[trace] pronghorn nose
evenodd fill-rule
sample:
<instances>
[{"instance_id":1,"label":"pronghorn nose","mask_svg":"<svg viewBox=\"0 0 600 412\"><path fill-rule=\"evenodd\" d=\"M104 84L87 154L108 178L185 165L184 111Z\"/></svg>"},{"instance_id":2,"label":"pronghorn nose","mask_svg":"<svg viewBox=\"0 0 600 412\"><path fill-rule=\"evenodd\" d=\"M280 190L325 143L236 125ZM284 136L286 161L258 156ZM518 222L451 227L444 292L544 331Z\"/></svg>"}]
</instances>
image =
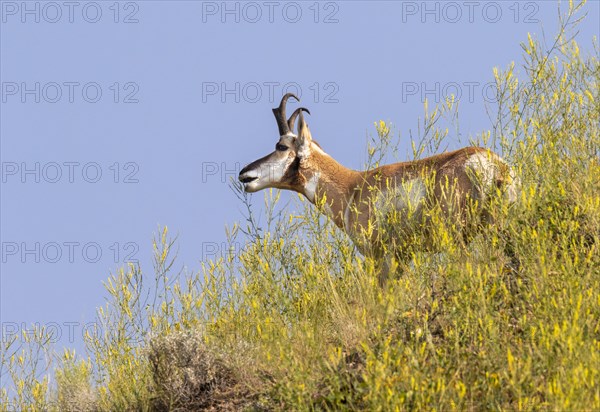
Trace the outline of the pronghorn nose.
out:
<instances>
[{"instance_id":1,"label":"pronghorn nose","mask_svg":"<svg viewBox=\"0 0 600 412\"><path fill-rule=\"evenodd\" d=\"M239 176L241 179L241 176L245 174L249 169L249 165L246 166L240 171Z\"/></svg>"},{"instance_id":2,"label":"pronghorn nose","mask_svg":"<svg viewBox=\"0 0 600 412\"><path fill-rule=\"evenodd\" d=\"M250 168L251 165L248 165L241 170L239 174L239 180L243 183L248 183L258 178L258 174L255 170Z\"/></svg>"}]
</instances>

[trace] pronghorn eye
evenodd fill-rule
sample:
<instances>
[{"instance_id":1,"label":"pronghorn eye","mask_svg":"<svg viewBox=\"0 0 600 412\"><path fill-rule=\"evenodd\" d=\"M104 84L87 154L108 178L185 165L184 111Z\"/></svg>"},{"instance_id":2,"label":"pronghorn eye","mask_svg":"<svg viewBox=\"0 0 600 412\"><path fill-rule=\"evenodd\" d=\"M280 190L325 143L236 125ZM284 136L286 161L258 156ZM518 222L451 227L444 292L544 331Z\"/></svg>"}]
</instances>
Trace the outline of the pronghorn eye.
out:
<instances>
[{"instance_id":1,"label":"pronghorn eye","mask_svg":"<svg viewBox=\"0 0 600 412\"><path fill-rule=\"evenodd\" d=\"M278 144L280 143L276 144L276 150L280 151L284 151L288 150L288 147L282 144Z\"/></svg>"}]
</instances>

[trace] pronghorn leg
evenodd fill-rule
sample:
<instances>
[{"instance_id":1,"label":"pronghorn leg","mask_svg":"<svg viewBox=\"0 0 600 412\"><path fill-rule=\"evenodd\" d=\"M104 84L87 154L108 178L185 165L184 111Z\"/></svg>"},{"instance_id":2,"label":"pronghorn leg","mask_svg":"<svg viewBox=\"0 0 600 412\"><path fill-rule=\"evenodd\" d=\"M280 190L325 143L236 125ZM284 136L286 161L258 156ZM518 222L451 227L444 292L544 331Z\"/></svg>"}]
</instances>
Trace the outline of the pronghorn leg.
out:
<instances>
[{"instance_id":1,"label":"pronghorn leg","mask_svg":"<svg viewBox=\"0 0 600 412\"><path fill-rule=\"evenodd\" d=\"M378 276L379 286L384 287L387 283L389 277L395 273L398 267L398 264L394 257L393 253L388 253L384 255L380 262L379 272Z\"/></svg>"},{"instance_id":2,"label":"pronghorn leg","mask_svg":"<svg viewBox=\"0 0 600 412\"><path fill-rule=\"evenodd\" d=\"M515 248L515 241L507 230L504 230L502 233L505 239L504 254L509 258L509 262L506 266L510 273L515 274L519 274L521 267L521 261Z\"/></svg>"}]
</instances>

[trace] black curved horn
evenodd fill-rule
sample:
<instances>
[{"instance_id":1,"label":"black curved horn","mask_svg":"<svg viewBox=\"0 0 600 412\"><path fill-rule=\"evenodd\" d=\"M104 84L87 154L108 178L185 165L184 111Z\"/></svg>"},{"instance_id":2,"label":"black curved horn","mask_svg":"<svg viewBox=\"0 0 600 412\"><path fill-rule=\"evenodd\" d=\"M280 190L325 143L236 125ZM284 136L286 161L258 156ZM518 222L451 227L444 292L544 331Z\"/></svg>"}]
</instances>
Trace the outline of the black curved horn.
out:
<instances>
[{"instance_id":1,"label":"black curved horn","mask_svg":"<svg viewBox=\"0 0 600 412\"><path fill-rule=\"evenodd\" d=\"M272 109L276 119L280 134L282 136L291 132L291 131L286 120L286 106L287 100L291 97L298 101L299 101L298 97L292 93L288 93L283 96L281 101L279 107Z\"/></svg>"},{"instance_id":2,"label":"black curved horn","mask_svg":"<svg viewBox=\"0 0 600 412\"><path fill-rule=\"evenodd\" d=\"M293 133L295 122L297 117L300 113L302 110L310 115L310 111L307 109L303 107L298 107L293 113L287 121L288 126L289 130Z\"/></svg>"}]
</instances>

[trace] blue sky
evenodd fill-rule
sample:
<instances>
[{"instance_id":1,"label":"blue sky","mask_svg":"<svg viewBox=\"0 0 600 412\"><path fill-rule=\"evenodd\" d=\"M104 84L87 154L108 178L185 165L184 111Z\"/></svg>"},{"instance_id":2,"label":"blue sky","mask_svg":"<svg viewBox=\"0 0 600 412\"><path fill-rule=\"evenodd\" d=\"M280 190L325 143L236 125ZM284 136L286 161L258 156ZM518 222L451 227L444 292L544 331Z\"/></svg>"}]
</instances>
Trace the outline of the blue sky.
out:
<instances>
[{"instance_id":1,"label":"blue sky","mask_svg":"<svg viewBox=\"0 0 600 412\"><path fill-rule=\"evenodd\" d=\"M2 90L0 125L2 161L0 318L4 336L33 323L60 328L62 345L80 347L83 325L94 320L95 308L104 303L103 281L129 258L137 259L146 273L151 274L152 236L162 224L178 237L178 264L197 271L202 260L225 241L224 227L242 219L241 205L226 183L247 163L273 150L278 132L271 110L285 91L297 92L312 114L308 119L313 136L329 154L348 167L360 168L366 158L365 142L377 119L391 121L402 136L402 148L407 151L410 131L415 134L426 96L432 105L447 93L460 94L461 142L490 127L485 105L494 103L488 88L494 66L504 68L521 58L520 42L527 40L527 33L546 34L549 43L558 26L556 1L461 2L410 1L286 2L202 2L198 1L74 2L1 1L0 73ZM593 0L586 6L589 16L580 27L581 48L590 53L592 36L599 34L599 3ZM459 147L458 135L449 140ZM261 204L262 192L253 196Z\"/></svg>"}]
</instances>

